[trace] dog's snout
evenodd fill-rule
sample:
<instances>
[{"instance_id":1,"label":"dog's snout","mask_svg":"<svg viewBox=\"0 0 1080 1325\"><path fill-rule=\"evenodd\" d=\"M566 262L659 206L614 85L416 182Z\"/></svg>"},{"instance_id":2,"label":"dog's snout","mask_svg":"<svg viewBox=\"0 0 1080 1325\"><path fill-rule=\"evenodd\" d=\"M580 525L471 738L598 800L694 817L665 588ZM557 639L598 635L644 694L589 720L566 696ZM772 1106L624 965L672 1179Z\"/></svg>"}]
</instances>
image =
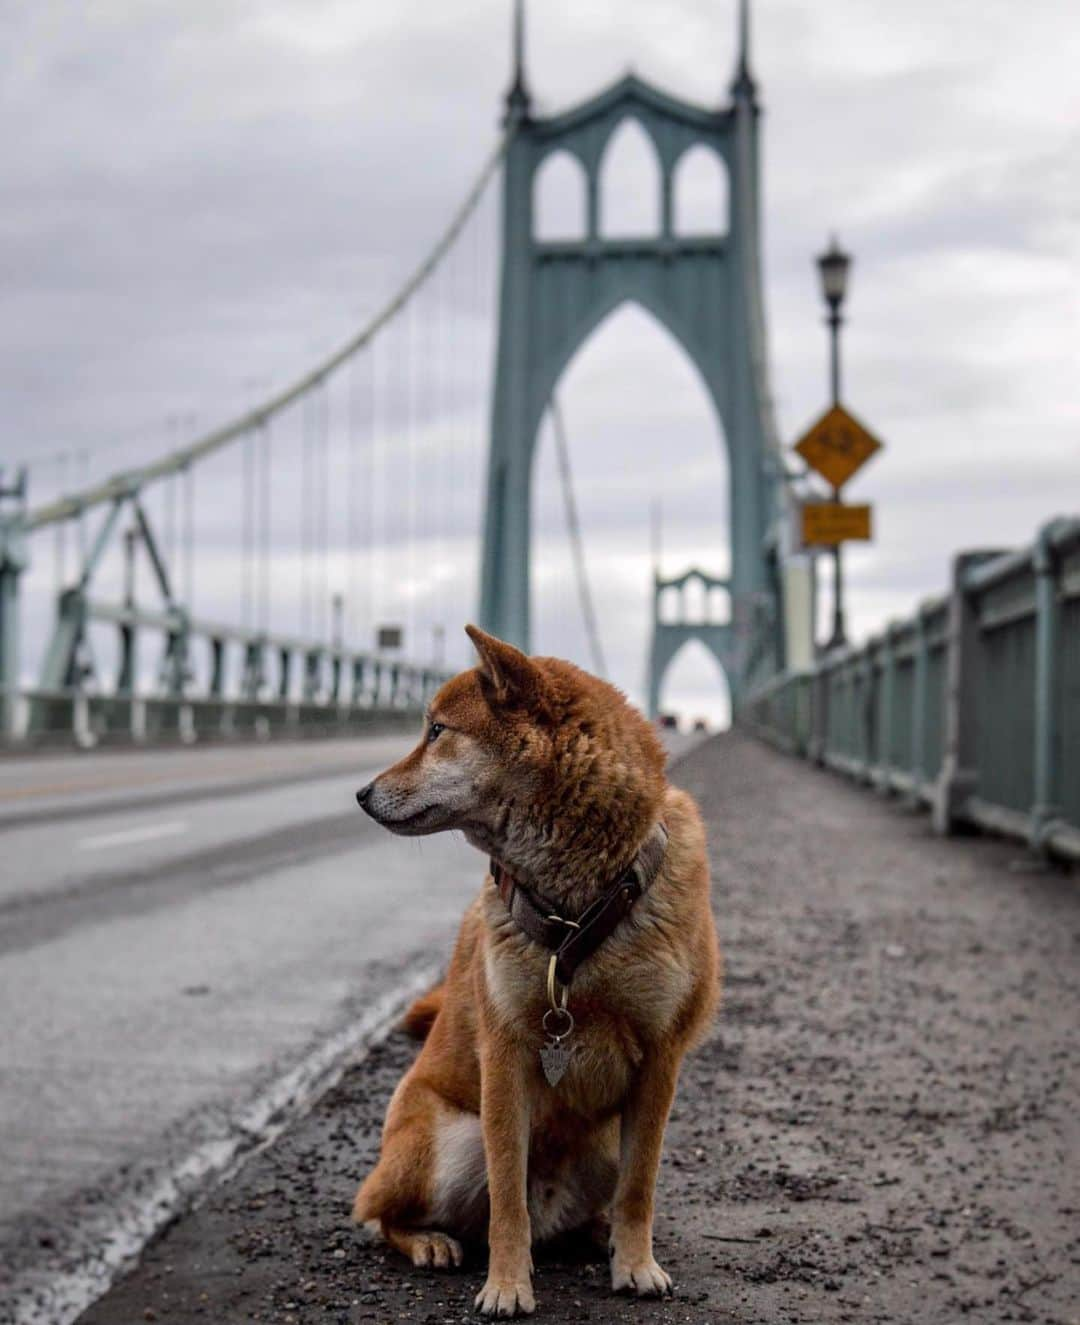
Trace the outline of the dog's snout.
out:
<instances>
[{"instance_id":1,"label":"dog's snout","mask_svg":"<svg viewBox=\"0 0 1080 1325\"><path fill-rule=\"evenodd\" d=\"M356 798L358 805L362 808L366 809L374 787L374 782L370 782L356 792Z\"/></svg>"}]
</instances>

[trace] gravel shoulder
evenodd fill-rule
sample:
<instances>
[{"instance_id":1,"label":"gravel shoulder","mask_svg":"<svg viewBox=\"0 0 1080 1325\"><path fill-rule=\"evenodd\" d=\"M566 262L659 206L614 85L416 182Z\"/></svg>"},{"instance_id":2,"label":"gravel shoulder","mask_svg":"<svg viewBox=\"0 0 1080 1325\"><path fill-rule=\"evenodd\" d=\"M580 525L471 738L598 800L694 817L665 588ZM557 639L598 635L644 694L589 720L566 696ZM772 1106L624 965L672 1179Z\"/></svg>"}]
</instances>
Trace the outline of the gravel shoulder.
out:
<instances>
[{"instance_id":1,"label":"gravel shoulder","mask_svg":"<svg viewBox=\"0 0 1080 1325\"><path fill-rule=\"evenodd\" d=\"M642 1305L610 1296L605 1265L574 1246L556 1249L537 1263L538 1319L561 1321L758 1322L1080 1322L1080 876L1033 870L1014 846L982 839L937 841L923 817L734 734L698 747L675 768L675 779L698 797L709 825L717 913L726 960L725 1002L714 1036L686 1063L667 1139L658 1200L657 1256L677 1281L673 1300ZM139 1266L80 1318L81 1325L125 1325L129 1322L453 1322L467 1320L483 1275L482 1256L453 1275L418 1270L349 1229L348 1210L356 1183L375 1159L386 1101L414 1046L394 1035L367 1055L315 1109L148 1247Z\"/></svg>"}]
</instances>

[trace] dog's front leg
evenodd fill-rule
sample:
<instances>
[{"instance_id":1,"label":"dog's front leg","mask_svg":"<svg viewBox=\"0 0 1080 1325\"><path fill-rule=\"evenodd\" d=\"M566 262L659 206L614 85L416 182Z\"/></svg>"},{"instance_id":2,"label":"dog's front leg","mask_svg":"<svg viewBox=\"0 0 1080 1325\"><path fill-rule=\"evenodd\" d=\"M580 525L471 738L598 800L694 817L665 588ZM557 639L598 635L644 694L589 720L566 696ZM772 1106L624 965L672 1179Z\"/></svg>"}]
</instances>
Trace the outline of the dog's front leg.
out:
<instances>
[{"instance_id":1,"label":"dog's front leg","mask_svg":"<svg viewBox=\"0 0 1080 1325\"><path fill-rule=\"evenodd\" d=\"M646 1059L632 1085L622 1112L619 1173L613 1205L610 1251L613 1290L658 1296L671 1291L671 1279L653 1257L652 1236L655 1186L659 1168L664 1131L675 1092L679 1061L674 1053L659 1053Z\"/></svg>"},{"instance_id":2,"label":"dog's front leg","mask_svg":"<svg viewBox=\"0 0 1080 1325\"><path fill-rule=\"evenodd\" d=\"M536 1309L532 1286L531 1231L527 1203L527 1166L531 1123L525 1059L519 1047L511 1043L504 1033L488 1032L481 1053L481 1120L490 1199L489 1254L488 1278L475 1303L483 1314L508 1317L520 1314L530 1314Z\"/></svg>"}]
</instances>

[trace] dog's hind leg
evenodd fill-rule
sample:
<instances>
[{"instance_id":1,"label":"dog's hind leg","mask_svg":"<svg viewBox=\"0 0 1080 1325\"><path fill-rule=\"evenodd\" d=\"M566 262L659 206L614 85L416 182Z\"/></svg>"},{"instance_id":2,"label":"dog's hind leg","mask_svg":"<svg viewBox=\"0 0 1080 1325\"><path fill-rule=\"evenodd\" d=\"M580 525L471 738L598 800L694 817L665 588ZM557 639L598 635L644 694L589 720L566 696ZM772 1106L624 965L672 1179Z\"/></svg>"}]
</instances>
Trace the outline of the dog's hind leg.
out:
<instances>
[{"instance_id":1,"label":"dog's hind leg","mask_svg":"<svg viewBox=\"0 0 1080 1325\"><path fill-rule=\"evenodd\" d=\"M378 1231L388 1242L417 1265L444 1268L461 1264L462 1250L458 1237L482 1236L487 1216L486 1174L479 1119L449 1105L422 1084L407 1082L395 1098L392 1108L393 1123L387 1129L379 1162L358 1190L353 1209L353 1221Z\"/></svg>"}]
</instances>

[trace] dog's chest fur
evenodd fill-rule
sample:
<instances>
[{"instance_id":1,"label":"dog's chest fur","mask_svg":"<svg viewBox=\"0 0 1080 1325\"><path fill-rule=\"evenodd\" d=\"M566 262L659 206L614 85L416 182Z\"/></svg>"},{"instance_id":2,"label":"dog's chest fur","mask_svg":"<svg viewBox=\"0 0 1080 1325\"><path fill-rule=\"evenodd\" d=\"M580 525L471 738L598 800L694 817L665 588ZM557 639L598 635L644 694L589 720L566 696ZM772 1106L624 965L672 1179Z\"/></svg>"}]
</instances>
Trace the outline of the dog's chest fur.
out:
<instances>
[{"instance_id":1,"label":"dog's chest fur","mask_svg":"<svg viewBox=\"0 0 1080 1325\"><path fill-rule=\"evenodd\" d=\"M542 1086L539 1097L550 1106L596 1120L620 1108L633 1075L652 1046L668 1035L692 992L693 979L687 954L679 952L664 924L663 886L641 898L633 914L577 972L570 992L569 1007L576 1024L564 1043L573 1051L567 1070L556 1087ZM541 1024L547 1006L546 979L549 954L525 938L512 923L500 898L490 889L484 900L483 978L488 998L496 1015L523 1045L535 1047L536 1074L541 1074L540 1050L548 1041Z\"/></svg>"}]
</instances>

